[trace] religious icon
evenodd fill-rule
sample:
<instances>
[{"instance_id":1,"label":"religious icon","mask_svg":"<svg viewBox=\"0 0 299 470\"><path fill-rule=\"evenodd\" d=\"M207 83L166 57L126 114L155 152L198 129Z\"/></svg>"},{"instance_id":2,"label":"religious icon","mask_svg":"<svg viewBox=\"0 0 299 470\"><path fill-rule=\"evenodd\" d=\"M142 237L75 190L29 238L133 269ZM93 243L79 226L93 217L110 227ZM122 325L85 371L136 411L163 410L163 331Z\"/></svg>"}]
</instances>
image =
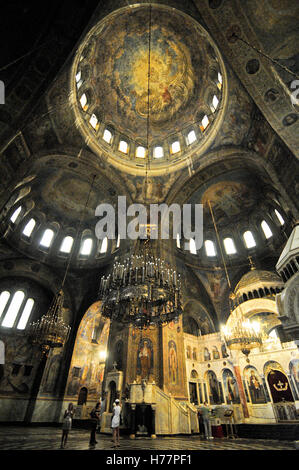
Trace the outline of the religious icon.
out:
<instances>
[{"instance_id":1,"label":"religious icon","mask_svg":"<svg viewBox=\"0 0 299 470\"><path fill-rule=\"evenodd\" d=\"M232 373L229 369L225 369L223 373L223 380L226 396L226 400L228 404L232 403L235 404L240 403L240 400L239 393L236 380Z\"/></svg>"},{"instance_id":2,"label":"religious icon","mask_svg":"<svg viewBox=\"0 0 299 470\"><path fill-rule=\"evenodd\" d=\"M137 356L137 373L141 375L141 379L148 379L151 371L153 367L153 349L151 340L147 338L145 338L140 341Z\"/></svg>"},{"instance_id":3,"label":"religious icon","mask_svg":"<svg viewBox=\"0 0 299 470\"><path fill-rule=\"evenodd\" d=\"M220 397L219 390L219 386L217 378L214 372L212 371L208 371L207 374L209 391L210 401L211 404L218 404L221 402Z\"/></svg>"},{"instance_id":4,"label":"religious icon","mask_svg":"<svg viewBox=\"0 0 299 470\"><path fill-rule=\"evenodd\" d=\"M175 342L172 339L168 344L168 355L169 375L170 383L173 384L177 384L178 380L178 367L177 350Z\"/></svg>"},{"instance_id":5,"label":"religious icon","mask_svg":"<svg viewBox=\"0 0 299 470\"><path fill-rule=\"evenodd\" d=\"M299 359L294 359L290 361L289 368L291 376L292 376L296 386L298 394L299 394Z\"/></svg>"},{"instance_id":6,"label":"religious icon","mask_svg":"<svg viewBox=\"0 0 299 470\"><path fill-rule=\"evenodd\" d=\"M254 404L262 403L266 403L266 399L263 386L260 378L259 377L257 370L253 367L247 367L245 373L247 381L248 388L250 393L251 401Z\"/></svg>"}]
</instances>

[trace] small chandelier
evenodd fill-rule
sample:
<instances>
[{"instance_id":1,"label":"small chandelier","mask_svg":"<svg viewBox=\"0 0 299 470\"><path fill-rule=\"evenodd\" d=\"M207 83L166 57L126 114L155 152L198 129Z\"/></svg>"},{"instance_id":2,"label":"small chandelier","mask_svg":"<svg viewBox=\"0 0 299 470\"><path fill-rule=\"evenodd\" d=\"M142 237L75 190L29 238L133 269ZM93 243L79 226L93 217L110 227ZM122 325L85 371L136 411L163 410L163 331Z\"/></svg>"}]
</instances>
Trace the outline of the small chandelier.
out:
<instances>
[{"instance_id":1,"label":"small chandelier","mask_svg":"<svg viewBox=\"0 0 299 470\"><path fill-rule=\"evenodd\" d=\"M94 181L95 181L96 175L94 175L92 181L86 201L77 229L72 248L65 271L64 276L59 291L55 296L49 309L46 314L42 315L42 317L29 325L28 332L28 336L32 344L38 344L46 355L46 357L51 348L63 347L67 340L70 332L71 327L64 322L63 317L63 309L64 297L63 288L66 280L79 232L81 228L84 216L89 200Z\"/></svg>"},{"instance_id":2,"label":"small chandelier","mask_svg":"<svg viewBox=\"0 0 299 470\"><path fill-rule=\"evenodd\" d=\"M123 324L130 324L137 328L141 329L151 327L162 326L172 321L177 322L180 314L182 313L181 298L181 286L180 277L175 270L166 263L163 259L157 258L148 252L142 253L142 246L138 254L132 255L121 263L117 261L113 264L112 272L107 276L101 278L99 293L99 299L103 301L101 309L103 317L108 318L112 321L117 321ZM146 243L146 241L139 240L140 243Z\"/></svg>"},{"instance_id":3,"label":"small chandelier","mask_svg":"<svg viewBox=\"0 0 299 470\"><path fill-rule=\"evenodd\" d=\"M243 314L239 305L231 314L228 322L222 329L226 345L231 350L240 350L247 358L247 360L251 350L258 347L262 346L262 335L260 325L258 322L252 322L247 318Z\"/></svg>"},{"instance_id":4,"label":"small chandelier","mask_svg":"<svg viewBox=\"0 0 299 470\"><path fill-rule=\"evenodd\" d=\"M62 312L64 297L63 291L61 289L55 296L53 301L47 313L35 322L32 322L29 327L28 333L32 343L40 345L44 351L48 351L52 348L63 347L68 338L71 327L64 323L62 316Z\"/></svg>"}]
</instances>

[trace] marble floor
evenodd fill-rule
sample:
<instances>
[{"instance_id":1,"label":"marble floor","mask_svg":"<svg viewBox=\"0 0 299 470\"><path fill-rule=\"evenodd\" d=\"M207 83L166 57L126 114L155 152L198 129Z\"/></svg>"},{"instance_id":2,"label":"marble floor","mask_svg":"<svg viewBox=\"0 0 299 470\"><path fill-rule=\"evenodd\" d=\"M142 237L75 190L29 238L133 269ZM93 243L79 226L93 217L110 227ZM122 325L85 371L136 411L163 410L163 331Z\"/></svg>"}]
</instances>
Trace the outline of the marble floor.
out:
<instances>
[{"instance_id":1,"label":"marble floor","mask_svg":"<svg viewBox=\"0 0 299 470\"><path fill-rule=\"evenodd\" d=\"M126 436L121 436L119 451L126 451L151 450L155 451L166 450L172 451L185 450L195 451L198 450L222 450L226 451L271 450L286 451L295 450L295 443L291 441L264 440L260 439L255 440L251 439L227 439L225 438L208 441L202 439L198 436L178 437L159 437L154 440L147 438L140 438L133 440ZM36 450L40 451L60 450L61 429L54 427L33 427L11 426L0 426L0 450L14 451L17 450ZM67 447L60 452L84 450L113 450L113 443L110 436L104 435L97 435L98 442L94 448L89 447L89 431L81 429L72 429L69 435Z\"/></svg>"}]
</instances>

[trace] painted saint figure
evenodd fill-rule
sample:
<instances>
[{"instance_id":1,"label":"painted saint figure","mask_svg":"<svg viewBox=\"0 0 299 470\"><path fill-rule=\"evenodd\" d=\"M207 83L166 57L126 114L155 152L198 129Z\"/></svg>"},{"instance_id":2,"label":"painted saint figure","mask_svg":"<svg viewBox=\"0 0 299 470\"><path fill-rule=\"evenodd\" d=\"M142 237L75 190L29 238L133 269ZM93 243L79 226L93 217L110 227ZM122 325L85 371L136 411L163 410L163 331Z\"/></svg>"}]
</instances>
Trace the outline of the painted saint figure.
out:
<instances>
[{"instance_id":1,"label":"painted saint figure","mask_svg":"<svg viewBox=\"0 0 299 470\"><path fill-rule=\"evenodd\" d=\"M169 375L170 383L175 384L177 383L178 379L178 364L176 346L175 342L172 339L168 344L168 357L169 371Z\"/></svg>"},{"instance_id":2,"label":"painted saint figure","mask_svg":"<svg viewBox=\"0 0 299 470\"><path fill-rule=\"evenodd\" d=\"M152 349L150 345L150 340L144 339L140 344L138 355L138 359L140 364L140 367L141 379L147 379L149 376L151 368L152 362Z\"/></svg>"}]
</instances>

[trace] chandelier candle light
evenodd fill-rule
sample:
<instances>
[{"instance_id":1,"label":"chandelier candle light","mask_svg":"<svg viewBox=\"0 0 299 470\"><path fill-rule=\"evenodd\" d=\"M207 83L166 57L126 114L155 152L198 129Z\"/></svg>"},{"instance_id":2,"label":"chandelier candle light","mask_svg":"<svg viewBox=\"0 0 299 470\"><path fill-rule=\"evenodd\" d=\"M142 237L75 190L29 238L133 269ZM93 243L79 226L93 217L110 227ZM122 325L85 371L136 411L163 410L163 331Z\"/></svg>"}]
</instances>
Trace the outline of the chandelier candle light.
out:
<instances>
[{"instance_id":1,"label":"chandelier candle light","mask_svg":"<svg viewBox=\"0 0 299 470\"><path fill-rule=\"evenodd\" d=\"M159 258L155 258L150 254L146 253L131 256L120 263L116 261L113 266L111 274L106 277L101 278L99 293L99 298L103 300L102 307L102 312L103 316L112 320L117 320L124 324L131 324L138 328L146 328L152 326L161 326L172 321L178 321L178 317L182 313L181 300L181 286L180 277L175 270L167 265L165 261Z\"/></svg>"},{"instance_id":2,"label":"chandelier candle light","mask_svg":"<svg viewBox=\"0 0 299 470\"><path fill-rule=\"evenodd\" d=\"M252 322L248 319L246 319L238 307L231 315L229 321L229 325L222 326L222 329L227 347L232 350L241 350L247 357L252 349L262 346L262 336L259 323L257 322Z\"/></svg>"}]
</instances>

